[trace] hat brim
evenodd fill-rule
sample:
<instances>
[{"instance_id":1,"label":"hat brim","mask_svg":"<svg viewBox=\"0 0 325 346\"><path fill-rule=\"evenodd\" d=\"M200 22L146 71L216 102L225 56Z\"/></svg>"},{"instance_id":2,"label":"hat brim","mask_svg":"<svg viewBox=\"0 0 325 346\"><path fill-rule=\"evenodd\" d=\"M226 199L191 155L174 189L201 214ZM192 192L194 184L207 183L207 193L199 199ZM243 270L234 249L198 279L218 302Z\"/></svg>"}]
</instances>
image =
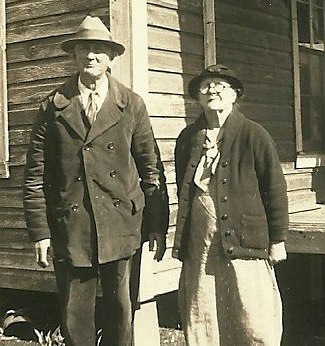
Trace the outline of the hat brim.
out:
<instances>
[{"instance_id":1,"label":"hat brim","mask_svg":"<svg viewBox=\"0 0 325 346\"><path fill-rule=\"evenodd\" d=\"M102 42L106 44L112 49L119 55L123 54L125 50L125 47L121 44L115 41L109 40L106 38L102 38L97 35L77 36L77 35L74 37L66 40L61 43L61 47L65 52L70 53L72 52L74 48L77 43L81 43L87 41L93 41Z\"/></svg>"},{"instance_id":2,"label":"hat brim","mask_svg":"<svg viewBox=\"0 0 325 346\"><path fill-rule=\"evenodd\" d=\"M200 85L203 80L212 77L218 77L228 81L231 86L237 93L237 97L239 98L243 95L244 89L243 83L238 79L234 77L219 73L207 72L195 77L189 82L188 89L189 94L193 99L197 99L199 88Z\"/></svg>"}]
</instances>

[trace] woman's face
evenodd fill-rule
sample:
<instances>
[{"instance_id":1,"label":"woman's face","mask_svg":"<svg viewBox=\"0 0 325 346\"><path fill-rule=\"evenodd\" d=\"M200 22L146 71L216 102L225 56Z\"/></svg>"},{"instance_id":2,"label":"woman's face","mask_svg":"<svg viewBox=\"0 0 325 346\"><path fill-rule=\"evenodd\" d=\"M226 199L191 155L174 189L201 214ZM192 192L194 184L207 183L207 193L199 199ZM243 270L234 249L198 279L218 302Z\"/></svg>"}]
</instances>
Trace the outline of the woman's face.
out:
<instances>
[{"instance_id":1,"label":"woman's face","mask_svg":"<svg viewBox=\"0 0 325 346\"><path fill-rule=\"evenodd\" d=\"M236 92L226 80L216 77L210 77L203 80L200 84L198 94L198 100L202 107L206 110L214 110L223 111L227 109L232 108L232 106L236 100L237 96Z\"/></svg>"}]
</instances>

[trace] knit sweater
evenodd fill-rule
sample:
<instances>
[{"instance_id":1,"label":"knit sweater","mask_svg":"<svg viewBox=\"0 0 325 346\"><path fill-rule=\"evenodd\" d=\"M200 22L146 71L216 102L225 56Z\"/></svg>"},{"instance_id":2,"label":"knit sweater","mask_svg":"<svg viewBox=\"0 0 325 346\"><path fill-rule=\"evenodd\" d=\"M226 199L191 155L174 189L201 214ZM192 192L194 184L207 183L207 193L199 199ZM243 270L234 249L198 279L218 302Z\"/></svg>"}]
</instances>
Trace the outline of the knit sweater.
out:
<instances>
[{"instance_id":1,"label":"knit sweater","mask_svg":"<svg viewBox=\"0 0 325 346\"><path fill-rule=\"evenodd\" d=\"M221 150L221 155L216 172L209 184L216 184L217 197L216 195L219 227L225 256L232 258L268 258L270 245L271 242L280 242L286 239L288 224L288 204L285 180L273 140L262 126L244 117L235 107L224 125L224 135ZM207 123L203 114L194 124L190 125L183 130L177 140L175 153L176 176L179 198L179 205L175 238L173 250L173 257L182 260L187 253L192 202L196 187L193 181L194 174L202 154L202 147L206 134Z\"/></svg>"}]
</instances>

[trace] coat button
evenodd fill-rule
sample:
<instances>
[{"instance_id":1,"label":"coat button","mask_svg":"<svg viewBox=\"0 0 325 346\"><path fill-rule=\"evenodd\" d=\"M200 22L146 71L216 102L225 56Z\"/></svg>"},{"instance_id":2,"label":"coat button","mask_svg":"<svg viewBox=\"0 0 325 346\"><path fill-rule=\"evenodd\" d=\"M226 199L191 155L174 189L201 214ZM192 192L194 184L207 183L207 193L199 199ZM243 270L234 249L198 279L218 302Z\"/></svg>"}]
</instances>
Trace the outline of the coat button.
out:
<instances>
[{"instance_id":1,"label":"coat button","mask_svg":"<svg viewBox=\"0 0 325 346\"><path fill-rule=\"evenodd\" d=\"M114 149L114 145L115 146L113 142L109 142L107 146L108 149Z\"/></svg>"},{"instance_id":2,"label":"coat button","mask_svg":"<svg viewBox=\"0 0 325 346\"><path fill-rule=\"evenodd\" d=\"M227 237L229 237L231 235L231 231L230 230L226 230L228 231L225 231L224 235Z\"/></svg>"},{"instance_id":3,"label":"coat button","mask_svg":"<svg viewBox=\"0 0 325 346\"><path fill-rule=\"evenodd\" d=\"M79 208L77 204L75 204L71 207L72 211L76 212Z\"/></svg>"},{"instance_id":4,"label":"coat button","mask_svg":"<svg viewBox=\"0 0 325 346\"><path fill-rule=\"evenodd\" d=\"M110 175L112 178L116 177L116 173L117 172L113 171L111 173L110 171Z\"/></svg>"},{"instance_id":5,"label":"coat button","mask_svg":"<svg viewBox=\"0 0 325 346\"><path fill-rule=\"evenodd\" d=\"M222 184L226 184L228 180L226 179L228 178L224 178L221 182Z\"/></svg>"},{"instance_id":6,"label":"coat button","mask_svg":"<svg viewBox=\"0 0 325 346\"><path fill-rule=\"evenodd\" d=\"M222 167L227 167L229 164L229 162L227 161L223 161L222 163Z\"/></svg>"},{"instance_id":7,"label":"coat button","mask_svg":"<svg viewBox=\"0 0 325 346\"><path fill-rule=\"evenodd\" d=\"M227 202L228 198L229 197L225 196L221 198L222 203L223 202Z\"/></svg>"},{"instance_id":8,"label":"coat button","mask_svg":"<svg viewBox=\"0 0 325 346\"><path fill-rule=\"evenodd\" d=\"M121 202L120 199L115 199L114 203L113 203L115 207L119 207Z\"/></svg>"},{"instance_id":9,"label":"coat button","mask_svg":"<svg viewBox=\"0 0 325 346\"><path fill-rule=\"evenodd\" d=\"M234 249L233 247L230 247L227 251L228 254L232 254Z\"/></svg>"},{"instance_id":10,"label":"coat button","mask_svg":"<svg viewBox=\"0 0 325 346\"><path fill-rule=\"evenodd\" d=\"M224 221L228 219L228 215L227 214L223 214L225 215L222 215L221 219L224 220Z\"/></svg>"}]
</instances>

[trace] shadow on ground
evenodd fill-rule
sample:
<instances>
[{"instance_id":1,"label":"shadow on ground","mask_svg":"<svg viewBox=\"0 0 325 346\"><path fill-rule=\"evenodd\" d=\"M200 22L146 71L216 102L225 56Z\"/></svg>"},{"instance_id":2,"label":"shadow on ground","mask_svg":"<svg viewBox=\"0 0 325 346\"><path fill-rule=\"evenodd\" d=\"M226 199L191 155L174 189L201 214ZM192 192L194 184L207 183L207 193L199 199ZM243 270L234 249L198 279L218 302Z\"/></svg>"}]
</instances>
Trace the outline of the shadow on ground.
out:
<instances>
[{"instance_id":1,"label":"shadow on ground","mask_svg":"<svg viewBox=\"0 0 325 346\"><path fill-rule=\"evenodd\" d=\"M9 327L5 329L5 337L0 338L0 346L31 346L38 345L36 336L34 332L34 328L46 335L49 331L53 332L60 323L59 310L58 302L54 293L47 293L5 289L0 289L0 325L3 326L3 318L9 310L17 311L17 315L22 316L23 320L16 323L12 323ZM177 301L177 291L162 295L156 297L161 339L161 345L184 346L184 338L180 326L180 319ZM97 313L97 324L100 328L100 321L102 313L100 309ZM16 341L10 338L12 336L17 337Z\"/></svg>"}]
</instances>

